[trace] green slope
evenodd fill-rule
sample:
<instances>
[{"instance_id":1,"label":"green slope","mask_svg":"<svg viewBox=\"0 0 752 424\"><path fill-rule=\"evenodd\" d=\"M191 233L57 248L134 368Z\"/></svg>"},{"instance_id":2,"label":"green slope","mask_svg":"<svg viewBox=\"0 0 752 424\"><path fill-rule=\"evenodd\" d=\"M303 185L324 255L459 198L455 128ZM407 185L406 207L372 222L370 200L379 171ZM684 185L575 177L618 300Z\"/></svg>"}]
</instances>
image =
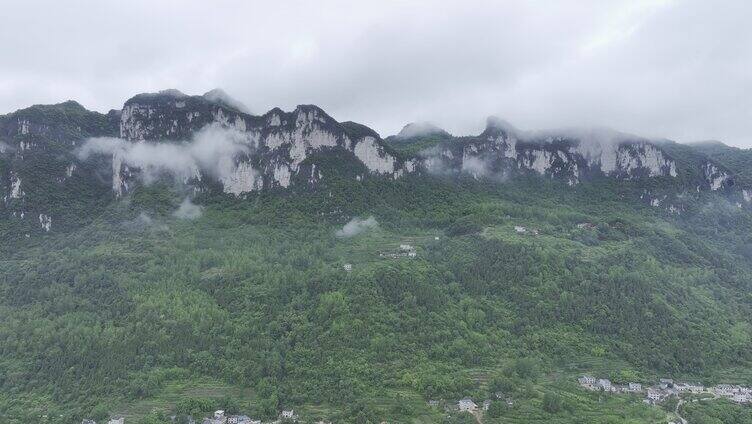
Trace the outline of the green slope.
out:
<instances>
[{"instance_id":1,"label":"green slope","mask_svg":"<svg viewBox=\"0 0 752 424\"><path fill-rule=\"evenodd\" d=\"M411 177L399 180L330 181L318 191L265 192L242 200L207 193L195 201L206 206L202 218L186 222L170 216L182 198L159 186L140 189L77 230L24 239L3 238L0 295L0 421L14 423L48 414L48 422L75 422L88 415L125 414L133 421L189 411L200 416L216 406L237 409L250 415L272 417L282 407L295 407L308 422L319 418L343 422L441 422L444 412L428 407L426 400L441 399L448 403L466 395L483 400L502 387L515 404L484 418L485 422L665 422L666 411L641 405L639 398L603 398L580 391L572 382L580 372L593 372L620 381L630 379L650 381L659 375L745 382L752 380L751 214L707 193L695 198L685 215L667 215L638 201L642 188L636 183L602 179L573 187L536 178L515 180L504 184ZM351 217L373 215L380 226L348 239L334 235ZM417 258L385 259L378 255L406 243L416 246ZM539 236L517 234L514 225L540 229ZM554 396L559 407L552 413L542 407ZM582 222L593 223L594 229L576 228ZM354 265L351 274L343 270L345 262Z\"/></svg>"},{"instance_id":2,"label":"green slope","mask_svg":"<svg viewBox=\"0 0 752 424\"><path fill-rule=\"evenodd\" d=\"M752 149L742 149L725 145L719 142L703 142L690 145L693 149L704 154L723 165L734 172L738 180L748 187L752 182Z\"/></svg>"}]
</instances>

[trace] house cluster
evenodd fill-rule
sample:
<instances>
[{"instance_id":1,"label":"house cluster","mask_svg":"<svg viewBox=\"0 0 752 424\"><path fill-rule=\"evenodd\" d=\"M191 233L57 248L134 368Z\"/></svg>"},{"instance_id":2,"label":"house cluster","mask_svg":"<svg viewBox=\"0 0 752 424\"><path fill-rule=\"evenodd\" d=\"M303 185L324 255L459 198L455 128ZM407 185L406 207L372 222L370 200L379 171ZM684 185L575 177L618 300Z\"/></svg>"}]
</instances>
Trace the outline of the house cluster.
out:
<instances>
[{"instance_id":1,"label":"house cluster","mask_svg":"<svg viewBox=\"0 0 752 424\"><path fill-rule=\"evenodd\" d=\"M734 402L741 403L752 403L752 388L743 386L726 384L720 384L713 387L713 389L715 394L720 397L724 397Z\"/></svg>"},{"instance_id":2,"label":"house cluster","mask_svg":"<svg viewBox=\"0 0 752 424\"><path fill-rule=\"evenodd\" d=\"M112 418L107 421L107 424L124 424L125 420L123 417L118 417L116 418ZM96 420L87 419L83 419L81 424L96 424Z\"/></svg>"},{"instance_id":3,"label":"house cluster","mask_svg":"<svg viewBox=\"0 0 752 424\"><path fill-rule=\"evenodd\" d=\"M261 424L261 420L256 420L244 415L226 415L224 410L218 410L214 412L213 417L207 417L203 419L202 424Z\"/></svg>"},{"instance_id":4,"label":"house cluster","mask_svg":"<svg viewBox=\"0 0 752 424\"><path fill-rule=\"evenodd\" d=\"M529 234L535 236L539 235L540 233L539 229L532 228L528 228L523 226L514 226L514 229L517 234Z\"/></svg>"},{"instance_id":5,"label":"house cluster","mask_svg":"<svg viewBox=\"0 0 752 424\"><path fill-rule=\"evenodd\" d=\"M225 410L216 410L212 417L206 417L202 420L202 424L262 424L262 420L253 419L245 415L233 415L225 414ZM279 424L282 420L293 421L297 421L298 417L291 408L290 410L283 410L280 414L278 419L269 423L270 424ZM124 417L110 419L106 424L124 424ZM89 419L82 420L82 424L97 424L96 421ZM191 418L189 418L191 424L195 424L195 421ZM172 417L174 423L176 417Z\"/></svg>"},{"instance_id":6,"label":"house cluster","mask_svg":"<svg viewBox=\"0 0 752 424\"><path fill-rule=\"evenodd\" d=\"M643 391L643 386L639 383L629 383L625 385L620 385L612 384L610 380L585 375L577 379L581 386L589 390L609 392L614 393L645 393L645 397L644 402L652 404L659 403L672 396L677 396L682 393L705 394L709 394L718 397L723 397L738 403L752 403L752 388L742 386L726 384L721 384L711 387L706 387L698 383L674 382L674 380L665 378L660 379L657 384L647 387Z\"/></svg>"},{"instance_id":7,"label":"house cluster","mask_svg":"<svg viewBox=\"0 0 752 424\"><path fill-rule=\"evenodd\" d=\"M478 410L479 406L469 397L466 397L461 399L455 404L454 409L463 412L468 412L472 413ZM428 405L432 407L438 407L440 404L440 402L436 400L429 400ZM485 400L482 405L482 410L487 410L490 405L491 401L489 400ZM452 409L451 404L446 407L447 410Z\"/></svg>"},{"instance_id":8,"label":"house cluster","mask_svg":"<svg viewBox=\"0 0 752 424\"><path fill-rule=\"evenodd\" d=\"M481 409L484 411L488 410L490 406L492 401L489 399L484 400L480 406L473 401L471 397L466 397L459 400L456 405L456 409L462 412L468 412L472 413ZM496 399L505 400L506 404L511 407L513 403L512 399L504 396L500 391L495 394ZM429 405L434 406L438 406L438 401L429 401Z\"/></svg>"},{"instance_id":9,"label":"house cluster","mask_svg":"<svg viewBox=\"0 0 752 424\"><path fill-rule=\"evenodd\" d=\"M416 258L417 254L415 247L409 244L400 244L399 250L395 251L384 252L380 252L379 256L383 258L395 259L402 258Z\"/></svg>"},{"instance_id":10,"label":"house cluster","mask_svg":"<svg viewBox=\"0 0 752 424\"><path fill-rule=\"evenodd\" d=\"M459 411L468 412L474 412L478 410L478 406L470 397L466 397L459 400L458 403L458 407ZM487 411L490 406L491 400L485 400L482 405L482 409Z\"/></svg>"},{"instance_id":11,"label":"house cluster","mask_svg":"<svg viewBox=\"0 0 752 424\"><path fill-rule=\"evenodd\" d=\"M257 419L253 419L245 415L226 415L224 410L218 410L214 412L213 417L207 417L203 419L202 424L260 424L263 422ZM277 424L284 420L289 420L296 421L298 417L291 408L290 410L284 410L280 413L279 418L270 424Z\"/></svg>"},{"instance_id":12,"label":"house cluster","mask_svg":"<svg viewBox=\"0 0 752 424\"><path fill-rule=\"evenodd\" d=\"M641 383L631 382L625 385L617 385L612 383L609 379L601 378L597 378L586 375L578 378L578 381L581 386L589 390L617 393L621 392L624 393L638 393L644 391Z\"/></svg>"}]
</instances>

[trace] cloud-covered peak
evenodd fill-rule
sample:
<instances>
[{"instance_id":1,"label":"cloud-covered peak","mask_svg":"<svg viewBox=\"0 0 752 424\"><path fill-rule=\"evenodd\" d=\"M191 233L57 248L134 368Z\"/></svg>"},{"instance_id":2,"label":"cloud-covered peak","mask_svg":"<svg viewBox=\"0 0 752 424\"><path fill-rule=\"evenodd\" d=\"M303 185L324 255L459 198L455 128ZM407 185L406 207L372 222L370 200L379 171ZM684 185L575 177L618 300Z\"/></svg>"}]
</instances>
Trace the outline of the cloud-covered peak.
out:
<instances>
[{"instance_id":1,"label":"cloud-covered peak","mask_svg":"<svg viewBox=\"0 0 752 424\"><path fill-rule=\"evenodd\" d=\"M486 137L502 135L518 135L521 131L507 121L496 116L489 116L486 121L486 127L484 131L481 135L481 137Z\"/></svg>"},{"instance_id":2,"label":"cloud-covered peak","mask_svg":"<svg viewBox=\"0 0 752 424\"><path fill-rule=\"evenodd\" d=\"M395 137L399 139L408 139L418 137L433 135L448 137L450 136L450 134L433 123L425 121L420 121L407 124L402 129Z\"/></svg>"},{"instance_id":3,"label":"cloud-covered peak","mask_svg":"<svg viewBox=\"0 0 752 424\"><path fill-rule=\"evenodd\" d=\"M217 103L237 110L244 113L250 113L250 112L246 105L241 102L230 96L223 90L219 88L216 88L210 91L209 91L203 95L204 98L214 103Z\"/></svg>"}]
</instances>

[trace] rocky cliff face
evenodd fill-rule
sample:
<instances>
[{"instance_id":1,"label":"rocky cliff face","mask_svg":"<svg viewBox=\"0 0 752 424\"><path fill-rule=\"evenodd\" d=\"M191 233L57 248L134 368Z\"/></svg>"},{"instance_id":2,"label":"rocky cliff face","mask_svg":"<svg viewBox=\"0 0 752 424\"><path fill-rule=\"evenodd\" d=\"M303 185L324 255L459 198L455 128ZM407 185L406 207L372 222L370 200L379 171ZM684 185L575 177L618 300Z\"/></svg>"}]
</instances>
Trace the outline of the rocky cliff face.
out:
<instances>
[{"instance_id":1,"label":"rocky cliff face","mask_svg":"<svg viewBox=\"0 0 752 424\"><path fill-rule=\"evenodd\" d=\"M56 105L36 105L0 117L0 195L2 199L0 213L11 218L9 225L17 226L25 231L37 230L49 231L72 217L86 213L108 195L108 189L100 182L108 176L97 174L95 163L79 163L73 151L91 136L116 135L119 112L113 111L105 115L89 111L76 102L70 101Z\"/></svg>"},{"instance_id":2,"label":"rocky cliff face","mask_svg":"<svg viewBox=\"0 0 752 424\"><path fill-rule=\"evenodd\" d=\"M448 170L468 173L477 178L488 175L508 174L521 171L530 171L543 176L564 179L570 184L576 184L584 179L600 175L625 179L633 179L645 177L677 177L676 162L657 146L646 140L610 132L525 134L495 118L490 118L484 132L476 137L465 137L440 144L421 153L427 169L440 172Z\"/></svg>"},{"instance_id":3,"label":"rocky cliff face","mask_svg":"<svg viewBox=\"0 0 752 424\"><path fill-rule=\"evenodd\" d=\"M347 131L350 127L340 124L318 107L311 105L301 105L291 112L274 109L261 116L254 116L232 107L226 101L218 102L210 96L189 96L173 91L154 94L141 94L127 101L122 111L120 123L120 137L134 143L158 140L188 140L203 127L212 126L242 134L244 139L242 153L232 158L231 171L218 176L224 192L237 195L266 188L288 187L297 179L314 185L323 177L322 168L313 157L322 152L338 152L352 160L357 171L353 177L361 178L368 174L395 177L412 170L412 165L391 154L375 132ZM113 157L113 190L120 196L131 187L133 179L138 177L138 164L129 163L116 153Z\"/></svg>"},{"instance_id":4,"label":"rocky cliff face","mask_svg":"<svg viewBox=\"0 0 752 424\"><path fill-rule=\"evenodd\" d=\"M752 190L735 187L733 173L704 156L701 162L679 162L659 143L610 131L525 133L498 119L490 118L484 132L477 136L455 137L432 125L408 125L403 132L411 137L392 137L403 147L420 142L420 149L399 151L372 130L355 122L338 122L315 105L301 105L289 113L276 108L262 115L251 115L244 106L217 89L202 96L189 96L172 89L158 93L140 94L128 100L121 110L104 114L88 111L74 102L25 109L0 117L0 185L1 209L22 228L48 232L77 216L82 216L156 178L172 177L196 191L219 190L234 197L264 189L287 188L293 185L315 187L335 175L354 180L372 177L395 179L411 173L503 178L525 173L562 180L574 186L591 178L605 177L632 180L678 181L693 191L738 191L739 202L752 202ZM667 193L652 188L644 193L645 202L675 211L681 210ZM105 154L81 156L86 149Z\"/></svg>"}]
</instances>

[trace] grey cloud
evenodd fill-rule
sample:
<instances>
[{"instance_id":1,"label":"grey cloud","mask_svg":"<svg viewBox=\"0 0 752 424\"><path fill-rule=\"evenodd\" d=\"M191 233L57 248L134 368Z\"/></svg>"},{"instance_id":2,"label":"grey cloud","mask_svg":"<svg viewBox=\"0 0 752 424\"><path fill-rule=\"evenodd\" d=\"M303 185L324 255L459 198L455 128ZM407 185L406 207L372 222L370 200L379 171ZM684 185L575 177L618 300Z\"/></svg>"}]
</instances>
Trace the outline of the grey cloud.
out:
<instances>
[{"instance_id":1,"label":"grey cloud","mask_svg":"<svg viewBox=\"0 0 752 424\"><path fill-rule=\"evenodd\" d=\"M700 0L672 1L596 0L547 2L470 0L427 1L395 2L265 2L261 3L184 1L179 4L141 0L126 3L86 1L71 5L50 1L4 3L4 12L13 18L0 27L0 39L7 40L0 62L0 111L8 111L35 103L51 103L72 98L100 111L117 108L134 93L177 87L188 93L201 93L219 86L259 113L278 105L286 109L305 103L317 104L338 119L361 121L385 135L396 133L407 122L430 120L454 134L473 134L482 131L483 117L495 113L521 127L529 129L574 126L605 126L646 136L682 140L717 139L737 145L751 146L752 100L752 27L748 23L752 4L742 0L729 0L722 5ZM165 36L165 22L169 22L170 36Z\"/></svg>"},{"instance_id":2,"label":"grey cloud","mask_svg":"<svg viewBox=\"0 0 752 424\"><path fill-rule=\"evenodd\" d=\"M351 219L349 222L344 225L342 229L336 231L335 236L343 238L349 238L367 231L378 227L378 224L376 220L372 215L366 219L361 219L356 217Z\"/></svg>"},{"instance_id":3,"label":"grey cloud","mask_svg":"<svg viewBox=\"0 0 752 424\"><path fill-rule=\"evenodd\" d=\"M78 151L79 158L85 160L96 154L118 155L128 166L141 169L139 175L147 184L166 173L181 182L205 174L220 179L228 178L235 169L235 156L241 153L249 152L252 147L249 135L232 129L226 129L216 125L210 125L197 132L191 141L183 143L161 143L143 142L135 143L116 138L103 137L88 139Z\"/></svg>"},{"instance_id":4,"label":"grey cloud","mask_svg":"<svg viewBox=\"0 0 752 424\"><path fill-rule=\"evenodd\" d=\"M489 166L487 162L480 158L474 157L468 157L463 160L462 165L462 171L468 173L472 175L476 178L488 176L489 172Z\"/></svg>"},{"instance_id":5,"label":"grey cloud","mask_svg":"<svg viewBox=\"0 0 752 424\"><path fill-rule=\"evenodd\" d=\"M8 152L12 152L16 149L12 146L8 144L1 141L0 142L0 154Z\"/></svg>"},{"instance_id":6,"label":"grey cloud","mask_svg":"<svg viewBox=\"0 0 752 424\"><path fill-rule=\"evenodd\" d=\"M420 136L439 133L443 133L445 131L432 123L424 121L420 121L422 122L418 122L407 124L397 135L397 137L404 139Z\"/></svg>"},{"instance_id":7,"label":"grey cloud","mask_svg":"<svg viewBox=\"0 0 752 424\"><path fill-rule=\"evenodd\" d=\"M193 203L189 197L186 197L181 203L177 210L172 215L179 219L191 220L199 218L203 213L203 208L200 206Z\"/></svg>"},{"instance_id":8,"label":"grey cloud","mask_svg":"<svg viewBox=\"0 0 752 424\"><path fill-rule=\"evenodd\" d=\"M250 111L246 105L230 96L222 89L216 88L204 94L204 97L209 100L216 103L223 103L235 109L245 113L250 113Z\"/></svg>"},{"instance_id":9,"label":"grey cloud","mask_svg":"<svg viewBox=\"0 0 752 424\"><path fill-rule=\"evenodd\" d=\"M126 221L122 223L123 228L129 231L135 232L152 231L156 231L160 232L169 230L167 226L155 220L148 214L144 212L140 212L134 219Z\"/></svg>"}]
</instances>

